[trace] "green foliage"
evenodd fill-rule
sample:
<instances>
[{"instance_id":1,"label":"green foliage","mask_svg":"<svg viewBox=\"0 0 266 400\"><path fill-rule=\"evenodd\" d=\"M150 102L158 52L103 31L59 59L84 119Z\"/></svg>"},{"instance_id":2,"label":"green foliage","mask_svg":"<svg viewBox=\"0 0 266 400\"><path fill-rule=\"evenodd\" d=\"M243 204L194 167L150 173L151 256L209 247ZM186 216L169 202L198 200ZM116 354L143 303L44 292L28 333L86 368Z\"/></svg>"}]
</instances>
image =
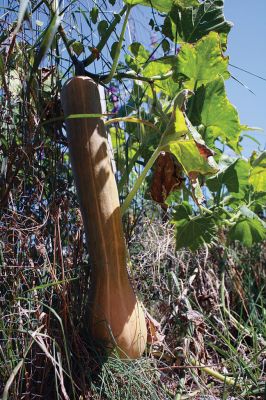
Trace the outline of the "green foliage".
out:
<instances>
[{"instance_id":1,"label":"green foliage","mask_svg":"<svg viewBox=\"0 0 266 400\"><path fill-rule=\"evenodd\" d=\"M227 70L228 64L228 58L226 58L222 55L219 34L212 32L200 40L195 45L188 44L184 44L181 49L177 58L177 61L174 78L178 79L181 73L185 78L184 83L184 87L191 90L194 90L203 84L205 85L220 76L226 79L230 76Z\"/></svg>"},{"instance_id":2,"label":"green foliage","mask_svg":"<svg viewBox=\"0 0 266 400\"><path fill-rule=\"evenodd\" d=\"M142 69L144 65L147 61L149 57L149 52L145 49L143 45L137 42L133 42L129 47L129 50L132 54L132 56L128 55L125 56L125 59L128 66L137 72L138 71Z\"/></svg>"},{"instance_id":3,"label":"green foliage","mask_svg":"<svg viewBox=\"0 0 266 400\"><path fill-rule=\"evenodd\" d=\"M76 40L73 44L72 42L72 46L73 50L77 56L80 56L81 53L84 52L84 47L82 43L77 41Z\"/></svg>"},{"instance_id":4,"label":"green foliage","mask_svg":"<svg viewBox=\"0 0 266 400\"><path fill-rule=\"evenodd\" d=\"M266 152L264 151L264 152L252 162L252 167L250 172L249 183L252 185L255 192L266 192Z\"/></svg>"},{"instance_id":5,"label":"green foliage","mask_svg":"<svg viewBox=\"0 0 266 400\"><path fill-rule=\"evenodd\" d=\"M241 217L232 227L229 231L228 237L229 241L233 241L237 240L243 245L249 247L253 246L254 244L266 239L266 225L261 223L258 219L254 219L246 218Z\"/></svg>"},{"instance_id":6,"label":"green foliage","mask_svg":"<svg viewBox=\"0 0 266 400\"><path fill-rule=\"evenodd\" d=\"M152 3L148 0L124 0L125 3L131 5L135 5L137 4L147 6L151 6L156 9L162 12L166 12L167 13L171 9L172 1L173 0L153 0Z\"/></svg>"},{"instance_id":7,"label":"green foliage","mask_svg":"<svg viewBox=\"0 0 266 400\"><path fill-rule=\"evenodd\" d=\"M108 28L108 22L105 20L103 20L99 22L97 28L99 35L102 36L105 34Z\"/></svg>"},{"instance_id":8,"label":"green foliage","mask_svg":"<svg viewBox=\"0 0 266 400\"><path fill-rule=\"evenodd\" d=\"M176 1L168 0L153 0L152 2L148 0L124 0L124 2L128 4L133 5L139 4L140 5L152 7L160 11L165 13L169 13L173 5L173 3L177 6L182 8L186 8L190 7L197 6L200 4L198 0L174 0Z\"/></svg>"},{"instance_id":9,"label":"green foliage","mask_svg":"<svg viewBox=\"0 0 266 400\"><path fill-rule=\"evenodd\" d=\"M223 79L220 77L208 83L204 86L201 86L196 92L194 105L192 114L194 120L197 125L201 125L202 134L208 145L214 148L216 139L218 139L232 148L235 152L239 153L239 141L242 128L239 119L238 113L235 107L231 104L226 95L224 83Z\"/></svg>"},{"instance_id":10,"label":"green foliage","mask_svg":"<svg viewBox=\"0 0 266 400\"><path fill-rule=\"evenodd\" d=\"M98 19L99 10L98 7L93 7L90 12L90 17L93 24L96 24Z\"/></svg>"},{"instance_id":11,"label":"green foliage","mask_svg":"<svg viewBox=\"0 0 266 400\"><path fill-rule=\"evenodd\" d=\"M205 158L201 155L199 150L194 140L178 140L170 143L164 147L174 155L183 168L185 173L188 175L193 173L205 175L213 174L218 170L212 167Z\"/></svg>"},{"instance_id":12,"label":"green foliage","mask_svg":"<svg viewBox=\"0 0 266 400\"><path fill-rule=\"evenodd\" d=\"M223 38L223 42L226 42L226 37L233 24L225 20L223 8L224 4L224 0L207 0L198 6L199 7L180 8L181 2L175 2L171 9L170 13L166 16L162 30L163 33L172 40L179 42L183 42L194 43L210 32L217 32L224 35ZM195 5L191 3L190 5Z\"/></svg>"},{"instance_id":13,"label":"green foliage","mask_svg":"<svg viewBox=\"0 0 266 400\"><path fill-rule=\"evenodd\" d=\"M147 162L145 150L147 143L141 138L141 146L132 159L143 157L145 161L145 167L125 201L122 208L124 213L140 187L159 154L163 150L171 153L175 158L180 169L181 176L186 179L180 189L184 199L190 198L200 210L200 214L194 211L196 215L185 218L178 218L176 212L173 219L176 229L177 248L188 247L193 250L205 243L211 244L216 241L217 229L222 229L226 232L230 231L230 241L239 240L240 236L233 233L243 217L255 222L252 226L260 226L261 221L256 218L256 212L263 213L263 202L265 165L264 156L259 156L257 160L248 161L241 158L241 131L248 129L240 123L236 108L230 103L226 95L224 80L230 77L228 70L228 57L224 56L222 51L227 33L231 25L224 20L221 1L211 4L207 1L194 9L195 14L203 12L202 17L215 24L220 17L221 24L211 31L201 35L196 43L183 43L178 54L151 60L149 53L140 43L133 43L129 49L132 55L126 57L127 65L144 78L144 82L137 82L142 90L143 107L147 107L152 98L151 115L153 112L155 126L161 134L153 136L155 140L149 142L154 152ZM229 164L219 170L213 158L219 163L222 155L219 144L228 146L235 152L235 156ZM209 190L205 200L202 188L205 181ZM153 90L145 79L154 79ZM171 202L175 197L170 196L166 203L171 207ZM254 243L263 236L259 234L252 239ZM243 239L245 243L250 243L250 240ZM182 9L184 13L192 10ZM207 208L201 206L206 202ZM242 210L250 210L248 214ZM257 197L256 192L262 194Z\"/></svg>"},{"instance_id":14,"label":"green foliage","mask_svg":"<svg viewBox=\"0 0 266 400\"><path fill-rule=\"evenodd\" d=\"M184 247L188 247L192 250L196 250L197 248L201 246L205 243L210 243L213 239L213 237L216 231L216 226L214 218L211 216L192 216L192 209L190 205L184 202L182 205L175 207L173 214L173 221L175 225L176 229L176 249L180 249Z\"/></svg>"},{"instance_id":15,"label":"green foliage","mask_svg":"<svg viewBox=\"0 0 266 400\"><path fill-rule=\"evenodd\" d=\"M242 159L238 159L232 163L229 167L224 170L220 172L214 177L207 180L207 184L209 188L212 192L216 192L221 191L223 185L225 185L230 195L234 197L239 199L244 198L246 194L249 189L249 185L248 180L250 167L248 162Z\"/></svg>"}]
</instances>

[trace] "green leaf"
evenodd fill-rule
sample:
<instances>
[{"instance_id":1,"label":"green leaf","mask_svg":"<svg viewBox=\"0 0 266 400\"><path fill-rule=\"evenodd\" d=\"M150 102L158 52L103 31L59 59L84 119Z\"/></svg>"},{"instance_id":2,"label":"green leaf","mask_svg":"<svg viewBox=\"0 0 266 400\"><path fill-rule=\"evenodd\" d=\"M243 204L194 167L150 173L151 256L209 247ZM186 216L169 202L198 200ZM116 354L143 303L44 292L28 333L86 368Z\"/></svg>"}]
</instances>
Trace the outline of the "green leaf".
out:
<instances>
[{"instance_id":1,"label":"green leaf","mask_svg":"<svg viewBox=\"0 0 266 400\"><path fill-rule=\"evenodd\" d=\"M148 78L152 77L156 77L163 78L163 80L154 80L154 88L156 92L161 92L173 98L180 89L180 82L174 82L172 78L172 72L176 63L176 56L166 56L158 59L154 61L153 60L148 62L147 61L150 55L147 51L145 59L140 59L140 62L133 61L135 63L130 65L128 55L126 59L129 66L136 71L140 72L144 76ZM152 92L148 84L146 94L152 98ZM142 57L145 55L142 53ZM141 66L143 68L141 72ZM167 75L169 76L167 79Z\"/></svg>"},{"instance_id":2,"label":"green leaf","mask_svg":"<svg viewBox=\"0 0 266 400\"><path fill-rule=\"evenodd\" d=\"M146 77L153 77L157 76L165 79L161 80L155 80L154 85L156 92L161 92L173 98L180 89L180 85L179 82L173 82L172 75L173 68L176 63L176 56L166 56L161 58L154 61L149 61L144 67L142 71L142 75ZM146 93L152 97L152 93L149 86ZM170 74L169 78L164 78L169 74Z\"/></svg>"},{"instance_id":3,"label":"green leaf","mask_svg":"<svg viewBox=\"0 0 266 400\"><path fill-rule=\"evenodd\" d=\"M259 156L253 159L252 162L252 166L254 167L261 166L266 167L266 151L263 151Z\"/></svg>"},{"instance_id":4,"label":"green leaf","mask_svg":"<svg viewBox=\"0 0 266 400\"><path fill-rule=\"evenodd\" d=\"M208 175L216 173L217 169L210 165L209 164L205 157L202 156L194 140L175 140L177 141L172 141L162 146L162 150L170 151L173 155L174 154L178 161L182 166L184 170L187 175L192 174L197 174Z\"/></svg>"},{"instance_id":5,"label":"green leaf","mask_svg":"<svg viewBox=\"0 0 266 400\"><path fill-rule=\"evenodd\" d=\"M118 44L118 42L113 42L110 53L112 59L114 60Z\"/></svg>"},{"instance_id":6,"label":"green leaf","mask_svg":"<svg viewBox=\"0 0 266 400\"><path fill-rule=\"evenodd\" d=\"M266 151L264 151L264 152L260 154L260 156L255 159L252 163L252 168L250 173L249 182L252 185L255 192L266 192Z\"/></svg>"},{"instance_id":7,"label":"green leaf","mask_svg":"<svg viewBox=\"0 0 266 400\"><path fill-rule=\"evenodd\" d=\"M250 166L248 162L242 159L237 159L228 167L224 170L220 172L215 176L208 179L206 183L211 192L215 192L219 191L224 184L227 189L234 198L240 199L244 198L246 193L249 189L249 181L248 183Z\"/></svg>"},{"instance_id":8,"label":"green leaf","mask_svg":"<svg viewBox=\"0 0 266 400\"><path fill-rule=\"evenodd\" d=\"M195 90L195 86L199 87L203 84L205 85L220 76L226 79L230 76L229 72L227 71L228 63L228 58L223 57L221 50L220 39L218 33L212 32L207 36L206 36L196 43L196 45L186 44L182 46L177 58L177 64L174 73L178 80L180 73L187 78L184 83L184 87L191 90Z\"/></svg>"},{"instance_id":9,"label":"green leaf","mask_svg":"<svg viewBox=\"0 0 266 400\"><path fill-rule=\"evenodd\" d=\"M211 216L198 216L191 219L187 219L175 220L173 221L175 225L176 229L176 250L180 249L184 247L187 247L194 251L199 247L207 243L211 242L216 233L216 224L214 218Z\"/></svg>"},{"instance_id":10,"label":"green leaf","mask_svg":"<svg viewBox=\"0 0 266 400\"><path fill-rule=\"evenodd\" d=\"M257 219L266 229L266 222L260 219L258 215L245 205L242 205L239 209L240 213L245 217L246 217L250 219Z\"/></svg>"},{"instance_id":11,"label":"green leaf","mask_svg":"<svg viewBox=\"0 0 266 400\"><path fill-rule=\"evenodd\" d=\"M224 11L224 0L207 0L198 7L190 8L179 8L182 4L175 2L169 14L165 19L162 32L172 40L176 40L178 42L183 42L194 43L212 31L221 33L223 38L222 41L223 45L226 45L226 38L232 26L232 23L225 20Z\"/></svg>"},{"instance_id":12,"label":"green leaf","mask_svg":"<svg viewBox=\"0 0 266 400\"><path fill-rule=\"evenodd\" d=\"M73 42L71 46L72 46L73 50L78 57L84 50L84 47L82 43L78 41L74 41L76 42Z\"/></svg>"},{"instance_id":13,"label":"green leaf","mask_svg":"<svg viewBox=\"0 0 266 400\"><path fill-rule=\"evenodd\" d=\"M236 108L231 104L226 95L224 82L222 78L216 78L213 82L209 82L205 87L203 86L196 91L192 113L193 118L192 122L197 125L203 125L204 129L204 138L206 142L210 147L214 147L214 143L217 138L223 143L225 143L236 152L239 152L238 144L241 132L241 126Z\"/></svg>"},{"instance_id":14,"label":"green leaf","mask_svg":"<svg viewBox=\"0 0 266 400\"><path fill-rule=\"evenodd\" d=\"M150 54L144 47L141 43L137 42L133 42L128 48L132 55L126 55L125 58L126 62L130 68L134 69L134 70L139 72L142 68L142 66L146 63L149 58Z\"/></svg>"},{"instance_id":15,"label":"green leaf","mask_svg":"<svg viewBox=\"0 0 266 400\"><path fill-rule=\"evenodd\" d=\"M195 6L199 6L200 4L198 0L174 0L174 5L179 6L183 8L186 8Z\"/></svg>"},{"instance_id":16,"label":"green leaf","mask_svg":"<svg viewBox=\"0 0 266 400\"><path fill-rule=\"evenodd\" d=\"M185 220L185 221L189 221L192 214L192 207L188 202L184 201L183 203L175 207L173 213L173 218L175 222L179 222Z\"/></svg>"},{"instance_id":17,"label":"green leaf","mask_svg":"<svg viewBox=\"0 0 266 400\"><path fill-rule=\"evenodd\" d=\"M228 167L224 173L223 182L232 196L239 199L244 198L246 192L250 189L249 186L248 179L250 166L248 162L242 159L238 159L232 164Z\"/></svg>"},{"instance_id":18,"label":"green leaf","mask_svg":"<svg viewBox=\"0 0 266 400\"><path fill-rule=\"evenodd\" d=\"M250 184L252 185L255 192L266 192L266 168L264 167L256 167L252 169L251 172L249 179Z\"/></svg>"},{"instance_id":19,"label":"green leaf","mask_svg":"<svg viewBox=\"0 0 266 400\"><path fill-rule=\"evenodd\" d=\"M170 44L168 40L166 39L165 38L162 42L162 48L164 52L164 53L168 53L170 50Z\"/></svg>"},{"instance_id":20,"label":"green leaf","mask_svg":"<svg viewBox=\"0 0 266 400\"><path fill-rule=\"evenodd\" d=\"M134 5L139 4L139 5L148 6L158 10L166 13L170 11L172 6L173 2L172 0L131 0L124 0L125 3L130 5Z\"/></svg>"},{"instance_id":21,"label":"green leaf","mask_svg":"<svg viewBox=\"0 0 266 400\"><path fill-rule=\"evenodd\" d=\"M254 244L266 239L266 231L264 227L261 222L257 219L241 218L230 230L228 234L228 241L231 242L237 240L245 246L250 247Z\"/></svg>"},{"instance_id":22,"label":"green leaf","mask_svg":"<svg viewBox=\"0 0 266 400\"><path fill-rule=\"evenodd\" d=\"M98 7L93 7L90 12L90 17L93 24L96 24L97 23L99 10Z\"/></svg>"},{"instance_id":23,"label":"green leaf","mask_svg":"<svg viewBox=\"0 0 266 400\"><path fill-rule=\"evenodd\" d=\"M151 0L124 0L124 2L128 4L133 5L140 4L138 5L148 6L158 10L162 12L168 13L171 9L173 5L173 3L178 6L182 8L192 7L193 6L197 6L200 4L198 0Z\"/></svg>"},{"instance_id":24,"label":"green leaf","mask_svg":"<svg viewBox=\"0 0 266 400\"><path fill-rule=\"evenodd\" d=\"M188 132L188 128L186 123L185 118L182 111L177 107L176 111L175 120L175 134L179 137L185 136Z\"/></svg>"},{"instance_id":25,"label":"green leaf","mask_svg":"<svg viewBox=\"0 0 266 400\"><path fill-rule=\"evenodd\" d=\"M99 22L97 28L98 32L100 36L103 36L108 28L108 22L105 20L103 20Z\"/></svg>"}]
</instances>

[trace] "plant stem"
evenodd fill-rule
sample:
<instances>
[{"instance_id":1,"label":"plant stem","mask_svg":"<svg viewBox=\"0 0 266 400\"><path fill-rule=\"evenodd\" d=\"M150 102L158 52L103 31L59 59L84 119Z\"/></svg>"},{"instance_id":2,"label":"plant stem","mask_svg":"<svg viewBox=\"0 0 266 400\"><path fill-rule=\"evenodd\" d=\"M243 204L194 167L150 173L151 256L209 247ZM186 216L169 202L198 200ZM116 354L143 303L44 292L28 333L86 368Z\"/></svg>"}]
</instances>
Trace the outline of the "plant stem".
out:
<instances>
[{"instance_id":1,"label":"plant stem","mask_svg":"<svg viewBox=\"0 0 266 400\"><path fill-rule=\"evenodd\" d=\"M119 13L114 16L114 20L113 21L108 28L105 33L101 38L98 44L98 45L95 46L100 53L101 51L106 44L117 25L120 22L121 18L123 15L128 9L128 5L125 5ZM85 67L91 64L95 59L95 55L93 54L92 54L90 56L86 58L83 62L84 66Z\"/></svg>"},{"instance_id":2,"label":"plant stem","mask_svg":"<svg viewBox=\"0 0 266 400\"><path fill-rule=\"evenodd\" d=\"M58 28L58 31L62 39L68 53L73 63L74 63L74 56L72 48L70 43L63 28L61 24L60 24Z\"/></svg>"},{"instance_id":3,"label":"plant stem","mask_svg":"<svg viewBox=\"0 0 266 400\"><path fill-rule=\"evenodd\" d=\"M152 83L157 80L161 81L169 78L173 75L173 71L170 71L163 75L156 75L151 77L147 77L140 75L137 74L132 71L129 71L124 73L119 72L114 76L118 79L130 79L142 81L149 83Z\"/></svg>"},{"instance_id":4,"label":"plant stem","mask_svg":"<svg viewBox=\"0 0 266 400\"><path fill-rule=\"evenodd\" d=\"M132 189L126 198L124 202L121 207L121 211L122 215L125 213L134 197L145 178L149 170L153 165L157 158L160 153L160 147L157 147L148 161L139 177L137 179Z\"/></svg>"},{"instance_id":5,"label":"plant stem","mask_svg":"<svg viewBox=\"0 0 266 400\"><path fill-rule=\"evenodd\" d=\"M139 148L134 155L131 160L129 164L127 169L122 176L118 184L118 192L120 195L126 182L129 176L129 175L133 168L137 160L141 153L142 148Z\"/></svg>"},{"instance_id":6,"label":"plant stem","mask_svg":"<svg viewBox=\"0 0 266 400\"><path fill-rule=\"evenodd\" d=\"M146 125L154 129L155 130L159 131L159 130L152 122L145 120L140 119L135 117L116 117L118 118L113 118L108 120L104 122L105 125L109 125L114 123L123 122L128 122L140 124Z\"/></svg>"},{"instance_id":7,"label":"plant stem","mask_svg":"<svg viewBox=\"0 0 266 400\"><path fill-rule=\"evenodd\" d=\"M214 378L230 386L235 386L239 387L240 385L236 383L235 379L229 377L221 374L218 372L208 367L206 367L202 364L200 362L200 366L202 366L202 370ZM197 363L195 359L190 359L191 364L193 365L197 365Z\"/></svg>"},{"instance_id":8,"label":"plant stem","mask_svg":"<svg viewBox=\"0 0 266 400\"><path fill-rule=\"evenodd\" d=\"M107 78L103 80L103 83L106 84L110 83L110 82L113 78L115 74L116 70L119 60L120 54L124 39L125 33L126 28L130 12L133 6L128 5L125 17L122 28L119 41L115 52L115 55L111 70Z\"/></svg>"}]
</instances>

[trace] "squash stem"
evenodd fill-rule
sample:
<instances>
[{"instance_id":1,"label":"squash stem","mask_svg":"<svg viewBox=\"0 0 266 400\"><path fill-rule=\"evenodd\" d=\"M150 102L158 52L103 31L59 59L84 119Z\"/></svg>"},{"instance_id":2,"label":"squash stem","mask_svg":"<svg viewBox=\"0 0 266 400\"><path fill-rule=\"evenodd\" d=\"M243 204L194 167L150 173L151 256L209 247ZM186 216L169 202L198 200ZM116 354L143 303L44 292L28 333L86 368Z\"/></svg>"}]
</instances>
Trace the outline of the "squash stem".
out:
<instances>
[{"instance_id":1,"label":"squash stem","mask_svg":"<svg viewBox=\"0 0 266 400\"><path fill-rule=\"evenodd\" d=\"M119 13L114 15L114 19L113 21L108 28L105 33L101 38L98 44L95 46L100 53L104 47L109 39L111 35L114 31L116 27L120 22L123 15L129 6L125 5ZM89 66L95 59L95 55L91 54L90 56L86 58L83 62L85 67Z\"/></svg>"},{"instance_id":2,"label":"squash stem","mask_svg":"<svg viewBox=\"0 0 266 400\"><path fill-rule=\"evenodd\" d=\"M121 211L122 215L124 214L129 207L131 202L133 199L144 180L149 170L153 165L159 155L161 150L160 147L157 147L148 161L139 177L137 179L132 189L126 198L124 202L121 207Z\"/></svg>"},{"instance_id":3,"label":"squash stem","mask_svg":"<svg viewBox=\"0 0 266 400\"><path fill-rule=\"evenodd\" d=\"M204 372L223 383L228 385L236 387L235 386L239 387L242 386L238 383L235 381L237 380L232 377L229 377L220 373L219 372L212 369L213 368L206 367L202 364L200 363L199 365ZM197 364L196 360L192 358L191 360L190 358L190 363L193 365L197 365Z\"/></svg>"},{"instance_id":4,"label":"squash stem","mask_svg":"<svg viewBox=\"0 0 266 400\"><path fill-rule=\"evenodd\" d=\"M106 79L103 80L103 83L106 84L110 83L110 82L113 78L115 74L119 60L121 50L125 34L125 32L129 16L131 9L134 6L128 5L125 17L122 28L119 41L115 52L115 55L112 67L110 72Z\"/></svg>"}]
</instances>

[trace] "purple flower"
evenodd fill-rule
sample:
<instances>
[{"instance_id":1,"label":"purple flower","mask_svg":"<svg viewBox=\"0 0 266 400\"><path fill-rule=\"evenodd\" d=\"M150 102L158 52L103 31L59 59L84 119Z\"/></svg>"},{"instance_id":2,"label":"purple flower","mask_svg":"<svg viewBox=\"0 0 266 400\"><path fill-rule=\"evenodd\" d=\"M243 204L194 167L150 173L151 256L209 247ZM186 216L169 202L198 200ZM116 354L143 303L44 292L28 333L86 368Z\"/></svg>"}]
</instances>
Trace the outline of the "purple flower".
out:
<instances>
[{"instance_id":1,"label":"purple flower","mask_svg":"<svg viewBox=\"0 0 266 400\"><path fill-rule=\"evenodd\" d=\"M118 89L114 86L110 86L109 88L109 92L110 94L114 94L117 93Z\"/></svg>"},{"instance_id":2,"label":"purple flower","mask_svg":"<svg viewBox=\"0 0 266 400\"><path fill-rule=\"evenodd\" d=\"M119 104L120 103L116 102L115 101L114 106L112 110L112 113L117 113L119 110Z\"/></svg>"},{"instance_id":3,"label":"purple flower","mask_svg":"<svg viewBox=\"0 0 266 400\"><path fill-rule=\"evenodd\" d=\"M118 97L116 95L112 94L109 99L110 101L114 103L117 102L118 102Z\"/></svg>"}]
</instances>

